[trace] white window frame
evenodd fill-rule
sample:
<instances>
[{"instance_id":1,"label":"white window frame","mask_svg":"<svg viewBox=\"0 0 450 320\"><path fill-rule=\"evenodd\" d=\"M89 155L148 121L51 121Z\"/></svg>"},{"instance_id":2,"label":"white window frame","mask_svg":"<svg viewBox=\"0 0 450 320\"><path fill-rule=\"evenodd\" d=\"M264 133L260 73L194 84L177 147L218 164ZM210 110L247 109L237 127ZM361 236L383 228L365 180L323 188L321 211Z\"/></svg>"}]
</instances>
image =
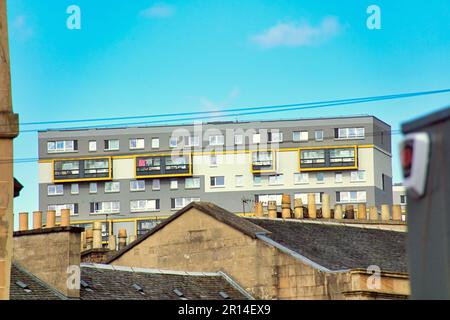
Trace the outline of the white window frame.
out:
<instances>
[{"instance_id":1,"label":"white window frame","mask_svg":"<svg viewBox=\"0 0 450 320\"><path fill-rule=\"evenodd\" d=\"M94 213L90 213L93 214L110 214L119 213L120 211L120 201L105 201L101 202L95 202L94 205ZM101 204L102 209L101 210L95 209L96 205L98 208L98 204ZM108 208L103 208L107 205Z\"/></svg>"},{"instance_id":2,"label":"white window frame","mask_svg":"<svg viewBox=\"0 0 450 320\"><path fill-rule=\"evenodd\" d=\"M309 141L309 131L305 130L301 130L299 131L294 131L293 133L292 140L295 142L305 142ZM296 134L298 134L298 138L296 138Z\"/></svg>"},{"instance_id":3,"label":"white window frame","mask_svg":"<svg viewBox=\"0 0 450 320\"><path fill-rule=\"evenodd\" d=\"M243 187L244 185L244 176L242 175L235 175L235 187Z\"/></svg>"},{"instance_id":4,"label":"white window frame","mask_svg":"<svg viewBox=\"0 0 450 320\"><path fill-rule=\"evenodd\" d=\"M196 147L200 146L200 137L195 135L193 136L189 136L188 138L188 142L187 146L192 147Z\"/></svg>"},{"instance_id":5,"label":"white window frame","mask_svg":"<svg viewBox=\"0 0 450 320\"><path fill-rule=\"evenodd\" d=\"M59 196L64 195L64 185L60 184L53 184L47 186L47 195L50 196Z\"/></svg>"},{"instance_id":6,"label":"white window frame","mask_svg":"<svg viewBox=\"0 0 450 320\"><path fill-rule=\"evenodd\" d=\"M200 198L194 197L176 197L175 199L174 197L175 207L171 208L171 210L178 210L184 207L190 203L192 202L196 202L200 201ZM178 206L177 205L177 199L179 203L180 202Z\"/></svg>"},{"instance_id":7,"label":"white window frame","mask_svg":"<svg viewBox=\"0 0 450 320\"><path fill-rule=\"evenodd\" d=\"M282 194L258 194L258 201L262 203L263 206L267 207L269 201L276 201L277 206L281 206L282 202Z\"/></svg>"},{"instance_id":8,"label":"white window frame","mask_svg":"<svg viewBox=\"0 0 450 320\"><path fill-rule=\"evenodd\" d=\"M97 182L90 182L89 185L89 192L90 194L94 194L98 193L98 186ZM95 191L93 187L93 186L95 186Z\"/></svg>"},{"instance_id":9,"label":"white window frame","mask_svg":"<svg viewBox=\"0 0 450 320\"><path fill-rule=\"evenodd\" d=\"M253 178L253 186L261 186L262 184L262 176L258 175L254 175ZM259 183L255 183L257 182L255 181L258 177L259 179Z\"/></svg>"},{"instance_id":10,"label":"white window frame","mask_svg":"<svg viewBox=\"0 0 450 320\"><path fill-rule=\"evenodd\" d=\"M260 144L261 142L261 134L259 133L254 133L252 136L252 143L255 144Z\"/></svg>"},{"instance_id":11,"label":"white window frame","mask_svg":"<svg viewBox=\"0 0 450 320\"><path fill-rule=\"evenodd\" d=\"M218 165L218 158L216 154L210 154L209 159L210 167L217 167ZM214 162L213 160L214 158Z\"/></svg>"},{"instance_id":12,"label":"white window frame","mask_svg":"<svg viewBox=\"0 0 450 320\"><path fill-rule=\"evenodd\" d=\"M130 192L138 192L145 191L146 187L145 184L145 180L134 180L130 181ZM134 188L134 186L137 186L137 188ZM140 186L143 186L143 188L140 188Z\"/></svg>"},{"instance_id":13,"label":"white window frame","mask_svg":"<svg viewBox=\"0 0 450 320\"><path fill-rule=\"evenodd\" d=\"M343 183L343 173L341 172L336 172L335 175L335 183ZM338 179L338 174L340 177L340 179Z\"/></svg>"},{"instance_id":14,"label":"white window frame","mask_svg":"<svg viewBox=\"0 0 450 320\"><path fill-rule=\"evenodd\" d=\"M359 170L357 171L351 171L350 176L350 181L353 182L365 182L366 180L366 171L364 170Z\"/></svg>"},{"instance_id":15,"label":"white window frame","mask_svg":"<svg viewBox=\"0 0 450 320\"><path fill-rule=\"evenodd\" d=\"M47 153L59 153L74 152L78 150L75 150L75 140L57 140L53 141L48 141L47 144ZM62 144L61 148L60 146L59 148L58 144ZM52 148L49 146L53 145L54 147Z\"/></svg>"},{"instance_id":16,"label":"white window frame","mask_svg":"<svg viewBox=\"0 0 450 320\"><path fill-rule=\"evenodd\" d=\"M169 146L170 148L174 148L178 147L179 139L179 137L175 136L177 137L170 137L169 140Z\"/></svg>"},{"instance_id":17,"label":"white window frame","mask_svg":"<svg viewBox=\"0 0 450 320\"><path fill-rule=\"evenodd\" d=\"M153 179L152 182L152 189L153 191L157 191L160 190L161 186L160 185L160 179Z\"/></svg>"},{"instance_id":18,"label":"white window frame","mask_svg":"<svg viewBox=\"0 0 450 320\"><path fill-rule=\"evenodd\" d=\"M160 142L159 138L155 137L151 139L151 148L156 149L160 147Z\"/></svg>"},{"instance_id":19,"label":"white window frame","mask_svg":"<svg viewBox=\"0 0 450 320\"><path fill-rule=\"evenodd\" d=\"M309 173L307 172L302 172L298 173L294 173L294 184L309 184Z\"/></svg>"},{"instance_id":20,"label":"white window frame","mask_svg":"<svg viewBox=\"0 0 450 320\"><path fill-rule=\"evenodd\" d=\"M96 140L92 140L88 142L88 148L89 152L96 152L97 150L97 142Z\"/></svg>"},{"instance_id":21,"label":"white window frame","mask_svg":"<svg viewBox=\"0 0 450 320\"><path fill-rule=\"evenodd\" d=\"M78 183L75 183L71 184L71 193L72 195L76 195L79 194L79 185Z\"/></svg>"},{"instance_id":22,"label":"white window frame","mask_svg":"<svg viewBox=\"0 0 450 320\"><path fill-rule=\"evenodd\" d=\"M225 187L225 176L211 176L210 179L210 187L213 188L221 188ZM223 184L217 184L218 177L219 178L223 178ZM214 180L214 184L213 182Z\"/></svg>"},{"instance_id":23,"label":"white window frame","mask_svg":"<svg viewBox=\"0 0 450 320\"><path fill-rule=\"evenodd\" d=\"M349 127L345 128L338 128L338 136L336 139L348 140L349 139L364 139L365 137L365 128L363 127Z\"/></svg>"},{"instance_id":24,"label":"white window frame","mask_svg":"<svg viewBox=\"0 0 450 320\"><path fill-rule=\"evenodd\" d=\"M301 198L302 200L303 205L307 205L308 203L308 193L304 193L298 193L294 194L294 199L296 199ZM315 195L315 203L317 204L321 204L321 194L320 192L316 192Z\"/></svg>"},{"instance_id":25,"label":"white window frame","mask_svg":"<svg viewBox=\"0 0 450 320\"><path fill-rule=\"evenodd\" d=\"M271 186L276 186L283 185L284 183L284 175L282 174L272 174L274 175L269 175L268 180L268 184Z\"/></svg>"},{"instance_id":26,"label":"white window frame","mask_svg":"<svg viewBox=\"0 0 450 320\"><path fill-rule=\"evenodd\" d=\"M212 135L210 136L209 137L209 145L212 146L223 146L224 144L224 135Z\"/></svg>"},{"instance_id":27,"label":"white window frame","mask_svg":"<svg viewBox=\"0 0 450 320\"><path fill-rule=\"evenodd\" d=\"M314 134L315 141L323 141L324 139L324 131L322 130L316 130L315 129ZM319 137L318 139L318 133L322 134L321 135L320 139Z\"/></svg>"},{"instance_id":28,"label":"white window frame","mask_svg":"<svg viewBox=\"0 0 450 320\"><path fill-rule=\"evenodd\" d=\"M120 182L118 181L108 181L104 183L104 192L107 193L119 193L120 191ZM108 191L107 186L112 186L111 190L109 190Z\"/></svg>"},{"instance_id":29,"label":"white window frame","mask_svg":"<svg viewBox=\"0 0 450 320\"><path fill-rule=\"evenodd\" d=\"M271 138L270 142L273 143L282 143L283 141L283 132L279 132L279 131L277 132L271 132Z\"/></svg>"},{"instance_id":30,"label":"white window frame","mask_svg":"<svg viewBox=\"0 0 450 320\"><path fill-rule=\"evenodd\" d=\"M340 194L340 199L339 203L365 203L367 200L367 192L365 191L341 191ZM355 197L351 196L355 195Z\"/></svg>"},{"instance_id":31,"label":"white window frame","mask_svg":"<svg viewBox=\"0 0 450 320\"><path fill-rule=\"evenodd\" d=\"M70 215L73 216L77 216L78 214L79 213L75 213L75 204L71 203L73 204L66 204L48 205L48 208L47 206L48 211L53 210L57 213L54 214L58 217L61 216L61 210L64 209L70 209Z\"/></svg>"},{"instance_id":32,"label":"white window frame","mask_svg":"<svg viewBox=\"0 0 450 320\"><path fill-rule=\"evenodd\" d=\"M132 150L138 150L145 149L145 139L143 138L130 138L129 141L129 149ZM134 147L133 145L134 143Z\"/></svg>"},{"instance_id":33,"label":"white window frame","mask_svg":"<svg viewBox=\"0 0 450 320\"><path fill-rule=\"evenodd\" d=\"M108 141L108 148L105 148L105 151L118 151L120 148L120 140L118 139L108 139L105 141ZM112 147L111 144L113 142L117 142L117 146Z\"/></svg>"},{"instance_id":34,"label":"white window frame","mask_svg":"<svg viewBox=\"0 0 450 320\"><path fill-rule=\"evenodd\" d=\"M321 172L317 172L316 175L316 183L319 184L324 184L325 182L325 173ZM319 176L321 176L324 178L321 180L319 180Z\"/></svg>"},{"instance_id":35,"label":"white window frame","mask_svg":"<svg viewBox=\"0 0 450 320\"><path fill-rule=\"evenodd\" d=\"M130 200L130 211L131 213L150 212L155 212L160 210L161 209L157 207L158 201L157 199L151 199L149 200Z\"/></svg>"},{"instance_id":36,"label":"white window frame","mask_svg":"<svg viewBox=\"0 0 450 320\"><path fill-rule=\"evenodd\" d=\"M170 189L173 190L177 190L178 188L178 179L173 179L171 180L170 181Z\"/></svg>"},{"instance_id":37,"label":"white window frame","mask_svg":"<svg viewBox=\"0 0 450 320\"><path fill-rule=\"evenodd\" d=\"M244 136L242 134L238 134L234 136L234 141L235 145L242 145L244 142Z\"/></svg>"},{"instance_id":38,"label":"white window frame","mask_svg":"<svg viewBox=\"0 0 450 320\"><path fill-rule=\"evenodd\" d=\"M185 189L199 189L201 186L201 182L200 177L188 177L186 178L185 179ZM190 186L188 186L188 181L192 181L192 185Z\"/></svg>"}]
</instances>

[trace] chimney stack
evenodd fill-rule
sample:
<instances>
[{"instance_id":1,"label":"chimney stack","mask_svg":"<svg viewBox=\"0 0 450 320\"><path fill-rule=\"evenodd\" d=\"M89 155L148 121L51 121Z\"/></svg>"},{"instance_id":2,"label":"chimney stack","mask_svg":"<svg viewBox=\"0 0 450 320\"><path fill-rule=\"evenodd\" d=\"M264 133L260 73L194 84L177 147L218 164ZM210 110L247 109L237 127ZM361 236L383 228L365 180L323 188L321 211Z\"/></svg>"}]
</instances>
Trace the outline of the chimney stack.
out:
<instances>
[{"instance_id":1,"label":"chimney stack","mask_svg":"<svg viewBox=\"0 0 450 320\"><path fill-rule=\"evenodd\" d=\"M126 229L119 229L118 235L119 241L119 251L127 245L127 233Z\"/></svg>"},{"instance_id":2,"label":"chimney stack","mask_svg":"<svg viewBox=\"0 0 450 320\"><path fill-rule=\"evenodd\" d=\"M401 206L399 205L393 205L392 208L392 220L397 221L402 221L402 217Z\"/></svg>"},{"instance_id":3,"label":"chimney stack","mask_svg":"<svg viewBox=\"0 0 450 320\"><path fill-rule=\"evenodd\" d=\"M259 218L262 218L264 214L263 211L263 206L261 202L256 202L255 205L255 216Z\"/></svg>"},{"instance_id":4,"label":"chimney stack","mask_svg":"<svg viewBox=\"0 0 450 320\"><path fill-rule=\"evenodd\" d=\"M56 211L54 210L48 210L46 214L46 228L51 228L55 227L56 221Z\"/></svg>"},{"instance_id":5,"label":"chimney stack","mask_svg":"<svg viewBox=\"0 0 450 320\"><path fill-rule=\"evenodd\" d=\"M294 199L294 215L296 219L302 219L304 218L303 211L303 204L301 198L296 198L298 199Z\"/></svg>"},{"instance_id":6,"label":"chimney stack","mask_svg":"<svg viewBox=\"0 0 450 320\"><path fill-rule=\"evenodd\" d=\"M283 194L282 197L282 217L283 219L287 219L291 218L291 196L288 194Z\"/></svg>"},{"instance_id":7,"label":"chimney stack","mask_svg":"<svg viewBox=\"0 0 450 320\"><path fill-rule=\"evenodd\" d=\"M335 205L334 215L334 219L342 219L342 205L338 204Z\"/></svg>"},{"instance_id":8,"label":"chimney stack","mask_svg":"<svg viewBox=\"0 0 450 320\"><path fill-rule=\"evenodd\" d=\"M42 211L34 211L33 214L33 229L41 229L42 227Z\"/></svg>"},{"instance_id":9,"label":"chimney stack","mask_svg":"<svg viewBox=\"0 0 450 320\"><path fill-rule=\"evenodd\" d=\"M371 206L369 210L369 220L373 221L377 221L379 219L378 214L377 207L375 206Z\"/></svg>"},{"instance_id":10,"label":"chimney stack","mask_svg":"<svg viewBox=\"0 0 450 320\"><path fill-rule=\"evenodd\" d=\"M389 205L385 204L384 203L381 207L381 220L384 221L389 221L390 219L390 210Z\"/></svg>"},{"instance_id":11,"label":"chimney stack","mask_svg":"<svg viewBox=\"0 0 450 320\"><path fill-rule=\"evenodd\" d=\"M80 241L80 252L83 252L86 248L86 231L82 231L84 232L81 232Z\"/></svg>"},{"instance_id":12,"label":"chimney stack","mask_svg":"<svg viewBox=\"0 0 450 320\"><path fill-rule=\"evenodd\" d=\"M367 220L367 215L366 204L364 203L360 203L358 204L358 208L357 219L360 220Z\"/></svg>"},{"instance_id":13,"label":"chimney stack","mask_svg":"<svg viewBox=\"0 0 450 320\"><path fill-rule=\"evenodd\" d=\"M23 212L19 213L19 231L24 231L28 230L29 226L28 225L28 212Z\"/></svg>"},{"instance_id":14,"label":"chimney stack","mask_svg":"<svg viewBox=\"0 0 450 320\"><path fill-rule=\"evenodd\" d=\"M276 201L268 201L268 217L271 219L276 219L277 217L277 206Z\"/></svg>"},{"instance_id":15,"label":"chimney stack","mask_svg":"<svg viewBox=\"0 0 450 320\"><path fill-rule=\"evenodd\" d=\"M102 247L102 223L97 221L93 223L93 227L92 231L93 237L93 249L103 248Z\"/></svg>"},{"instance_id":16,"label":"chimney stack","mask_svg":"<svg viewBox=\"0 0 450 320\"><path fill-rule=\"evenodd\" d=\"M309 193L308 196L308 217L314 219L317 217L317 212L315 200L315 194L313 193Z\"/></svg>"},{"instance_id":17,"label":"chimney stack","mask_svg":"<svg viewBox=\"0 0 450 320\"><path fill-rule=\"evenodd\" d=\"M331 215L330 206L330 196L328 193L324 193L322 196L322 217L325 219L330 219Z\"/></svg>"}]
</instances>

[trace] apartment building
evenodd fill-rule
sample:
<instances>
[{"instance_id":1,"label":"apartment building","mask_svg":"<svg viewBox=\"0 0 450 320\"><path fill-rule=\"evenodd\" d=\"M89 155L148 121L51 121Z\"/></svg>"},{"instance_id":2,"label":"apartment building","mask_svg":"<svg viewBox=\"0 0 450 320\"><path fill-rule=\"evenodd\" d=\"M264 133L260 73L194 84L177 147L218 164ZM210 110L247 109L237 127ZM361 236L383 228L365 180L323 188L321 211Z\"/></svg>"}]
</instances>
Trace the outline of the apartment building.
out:
<instances>
[{"instance_id":1,"label":"apartment building","mask_svg":"<svg viewBox=\"0 0 450 320\"><path fill-rule=\"evenodd\" d=\"M161 220L193 201L209 201L236 213L251 213L255 201L267 202L274 199L280 206L282 193L289 193L294 198L301 198L307 205L307 193L316 192L316 201L320 204L323 192L330 193L331 204L365 202L370 205L392 204L391 130L389 125L374 116L352 116L347 117L240 122L219 122L182 125L74 130L51 130L39 132L39 178L40 210L54 209L59 215L62 208L71 208L73 221L82 227L95 221L104 221L105 237L111 229L115 233L120 228L128 229L128 234L140 235Z\"/></svg>"},{"instance_id":2,"label":"apartment building","mask_svg":"<svg viewBox=\"0 0 450 320\"><path fill-rule=\"evenodd\" d=\"M406 188L403 184L399 183L395 183L394 185L393 183L393 204L401 205L402 213L404 214L406 213L407 199L407 193Z\"/></svg>"}]
</instances>

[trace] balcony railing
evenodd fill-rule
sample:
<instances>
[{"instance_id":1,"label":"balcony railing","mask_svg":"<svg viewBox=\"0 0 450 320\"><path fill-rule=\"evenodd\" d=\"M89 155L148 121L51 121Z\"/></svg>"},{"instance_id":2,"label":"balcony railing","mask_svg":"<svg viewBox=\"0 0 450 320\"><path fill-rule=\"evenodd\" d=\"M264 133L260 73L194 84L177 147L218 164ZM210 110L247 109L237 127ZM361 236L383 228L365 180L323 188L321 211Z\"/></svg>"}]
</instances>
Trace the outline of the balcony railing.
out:
<instances>
[{"instance_id":1,"label":"balcony railing","mask_svg":"<svg viewBox=\"0 0 450 320\"><path fill-rule=\"evenodd\" d=\"M136 178L174 177L173 176L192 176L192 162L191 155L184 155L175 157L170 155L151 155L153 156L141 157L136 157Z\"/></svg>"},{"instance_id":2,"label":"balcony railing","mask_svg":"<svg viewBox=\"0 0 450 320\"><path fill-rule=\"evenodd\" d=\"M324 147L323 149L317 148L307 149L309 148L301 148L299 152L299 167L300 171L342 170L349 169L357 169L358 165L357 156L357 149L355 145L351 147ZM310 154L312 150L317 151L322 156L315 158L306 156L309 152ZM348 156L341 156L337 157L335 152L343 152L348 153Z\"/></svg>"},{"instance_id":3,"label":"balcony railing","mask_svg":"<svg viewBox=\"0 0 450 320\"><path fill-rule=\"evenodd\" d=\"M95 159L81 159L59 160L55 160L53 163L53 177L54 182L62 182L85 181L89 181L108 180L112 179L111 158L97 158ZM92 163L94 163L98 160L99 166L92 169Z\"/></svg>"}]
</instances>

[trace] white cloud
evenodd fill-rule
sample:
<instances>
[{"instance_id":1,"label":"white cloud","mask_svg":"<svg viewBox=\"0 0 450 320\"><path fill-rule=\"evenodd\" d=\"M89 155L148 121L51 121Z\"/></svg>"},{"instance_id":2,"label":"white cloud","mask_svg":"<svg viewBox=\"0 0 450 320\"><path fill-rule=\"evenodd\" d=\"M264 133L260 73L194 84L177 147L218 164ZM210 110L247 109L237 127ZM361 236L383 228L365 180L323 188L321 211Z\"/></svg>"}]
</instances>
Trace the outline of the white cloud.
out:
<instances>
[{"instance_id":1,"label":"white cloud","mask_svg":"<svg viewBox=\"0 0 450 320\"><path fill-rule=\"evenodd\" d=\"M175 7L171 5L163 3L155 3L155 4L148 8L143 10L139 13L143 16L149 18L164 18L172 16L175 12Z\"/></svg>"},{"instance_id":2,"label":"white cloud","mask_svg":"<svg viewBox=\"0 0 450 320\"><path fill-rule=\"evenodd\" d=\"M292 47L309 46L320 43L335 36L340 33L343 28L336 17L325 17L320 23L319 25L314 26L304 21L299 23L293 22L283 23L279 23L259 34L251 37L252 42L253 42L264 48L270 48L282 46Z\"/></svg>"}]
</instances>

